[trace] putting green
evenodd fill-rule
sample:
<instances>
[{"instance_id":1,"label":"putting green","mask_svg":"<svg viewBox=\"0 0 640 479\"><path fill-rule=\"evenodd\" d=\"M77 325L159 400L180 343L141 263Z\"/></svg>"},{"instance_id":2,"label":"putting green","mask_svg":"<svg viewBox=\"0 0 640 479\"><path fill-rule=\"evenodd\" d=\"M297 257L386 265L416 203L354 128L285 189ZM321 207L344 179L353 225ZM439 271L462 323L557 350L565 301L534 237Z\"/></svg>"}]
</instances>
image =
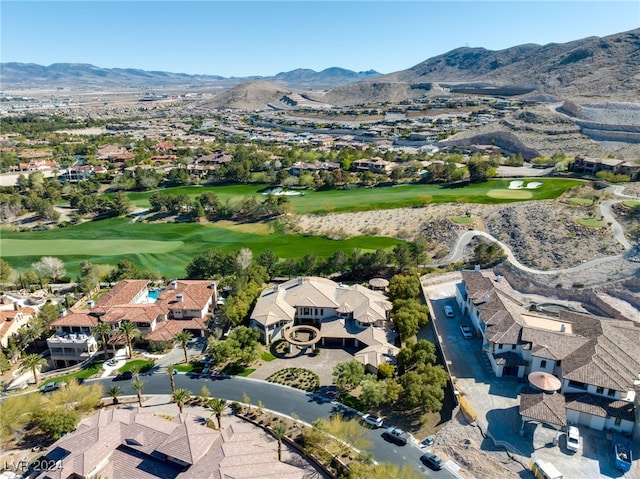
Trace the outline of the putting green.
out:
<instances>
[{"instance_id":1,"label":"putting green","mask_svg":"<svg viewBox=\"0 0 640 479\"><path fill-rule=\"evenodd\" d=\"M105 240L93 239L89 241L85 240L63 239L42 240L28 239L0 239L0 248L3 256L22 256L30 254L63 256L71 254L80 255L105 256L145 253L155 254L172 252L183 246L183 241L124 240L111 239Z\"/></svg>"},{"instance_id":2,"label":"putting green","mask_svg":"<svg viewBox=\"0 0 640 479\"><path fill-rule=\"evenodd\" d=\"M493 198L506 199L529 199L533 197L533 192L525 190L495 189L487 191L486 195Z\"/></svg>"}]
</instances>

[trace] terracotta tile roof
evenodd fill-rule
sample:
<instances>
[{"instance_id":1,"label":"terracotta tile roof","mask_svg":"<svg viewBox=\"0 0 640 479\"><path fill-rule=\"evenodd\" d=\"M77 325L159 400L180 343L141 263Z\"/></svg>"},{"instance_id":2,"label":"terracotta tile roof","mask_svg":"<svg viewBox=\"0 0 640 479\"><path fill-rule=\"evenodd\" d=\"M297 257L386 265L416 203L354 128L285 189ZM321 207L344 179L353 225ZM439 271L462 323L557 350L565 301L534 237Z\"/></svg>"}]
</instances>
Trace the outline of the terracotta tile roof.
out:
<instances>
[{"instance_id":1,"label":"terracotta tile roof","mask_svg":"<svg viewBox=\"0 0 640 479\"><path fill-rule=\"evenodd\" d=\"M551 394L545 393L530 387L524 387L520 393L520 404L519 409L520 415L529 419L543 422L549 424L562 427L567 425L566 418L565 403L565 399L562 394L557 393Z\"/></svg>"},{"instance_id":2,"label":"terracotta tile roof","mask_svg":"<svg viewBox=\"0 0 640 479\"><path fill-rule=\"evenodd\" d=\"M94 327L99 320L91 310L73 309L67 312L65 316L62 316L51 323L54 327L58 326L77 327Z\"/></svg>"},{"instance_id":3,"label":"terracotta tile roof","mask_svg":"<svg viewBox=\"0 0 640 479\"><path fill-rule=\"evenodd\" d=\"M164 312L161 308L154 304L131 304L127 305L115 306L108 309L105 314L100 317L101 321L111 323L122 321L128 321L136 323L151 323L159 317L164 317Z\"/></svg>"},{"instance_id":4,"label":"terracotta tile roof","mask_svg":"<svg viewBox=\"0 0 640 479\"><path fill-rule=\"evenodd\" d=\"M563 373L563 378L621 391L629 391L634 389L634 382L640 373L640 327L636 326L632 321L618 320L571 312L561 312L560 319L572 323L574 333L584 337L586 342L566 357L562 363Z\"/></svg>"},{"instance_id":5,"label":"terracotta tile roof","mask_svg":"<svg viewBox=\"0 0 640 479\"><path fill-rule=\"evenodd\" d=\"M122 280L115 285L110 291L100 296L95 306L99 308L107 308L111 306L122 304L130 304L136 295L148 286L148 280Z\"/></svg>"},{"instance_id":6,"label":"terracotta tile roof","mask_svg":"<svg viewBox=\"0 0 640 479\"><path fill-rule=\"evenodd\" d=\"M153 341L173 341L173 340L177 334L184 330L206 330L207 328L205 320L197 318L183 320L177 319L170 319L159 323L154 330L146 335L145 339Z\"/></svg>"},{"instance_id":7,"label":"terracotta tile roof","mask_svg":"<svg viewBox=\"0 0 640 479\"><path fill-rule=\"evenodd\" d=\"M258 478L289 479L301 479L306 476L304 469L278 461L275 451L275 442L262 431L247 424L233 424L226 427L223 433L206 427L201 422L202 418L192 413L179 414L173 422L156 416L152 413L140 411L136 406L101 411L81 421L76 430L60 439L47 451L44 457L49 460L60 460L61 467L54 470L41 472L37 478L64 479L75 476L99 475L107 479L220 479L224 478L247 479ZM169 457L185 463L184 467L170 460Z\"/></svg>"},{"instance_id":8,"label":"terracotta tile roof","mask_svg":"<svg viewBox=\"0 0 640 479\"><path fill-rule=\"evenodd\" d=\"M217 300L217 287L214 282L206 280L176 280L175 287L171 284L158 295L158 299L155 304L165 311L186 310L202 310L214 300ZM178 301L177 295L182 294L182 302Z\"/></svg>"},{"instance_id":9,"label":"terracotta tile roof","mask_svg":"<svg viewBox=\"0 0 640 479\"><path fill-rule=\"evenodd\" d=\"M635 419L634 406L632 402L618 400L590 394L586 393L565 393L566 408L577 411L600 417L613 417L622 419L633 422Z\"/></svg>"}]
</instances>

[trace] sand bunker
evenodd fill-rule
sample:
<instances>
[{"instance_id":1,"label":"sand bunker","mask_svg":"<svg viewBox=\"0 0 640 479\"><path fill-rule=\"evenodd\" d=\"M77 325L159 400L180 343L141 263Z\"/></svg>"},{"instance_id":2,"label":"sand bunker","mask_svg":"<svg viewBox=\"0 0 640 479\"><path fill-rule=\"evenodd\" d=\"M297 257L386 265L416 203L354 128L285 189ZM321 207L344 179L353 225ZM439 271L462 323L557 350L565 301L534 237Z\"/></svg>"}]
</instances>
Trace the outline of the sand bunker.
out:
<instances>
[{"instance_id":1,"label":"sand bunker","mask_svg":"<svg viewBox=\"0 0 640 479\"><path fill-rule=\"evenodd\" d=\"M528 199L532 198L533 194L531 191L522 190L506 189L495 189L487 192L487 196L494 198L507 199Z\"/></svg>"},{"instance_id":2,"label":"sand bunker","mask_svg":"<svg viewBox=\"0 0 640 479\"><path fill-rule=\"evenodd\" d=\"M525 185L525 182L521 180L515 180L511 181L508 188L511 190L516 190L525 188L528 189L535 189L540 187L544 183L540 182L529 182L529 183Z\"/></svg>"}]
</instances>

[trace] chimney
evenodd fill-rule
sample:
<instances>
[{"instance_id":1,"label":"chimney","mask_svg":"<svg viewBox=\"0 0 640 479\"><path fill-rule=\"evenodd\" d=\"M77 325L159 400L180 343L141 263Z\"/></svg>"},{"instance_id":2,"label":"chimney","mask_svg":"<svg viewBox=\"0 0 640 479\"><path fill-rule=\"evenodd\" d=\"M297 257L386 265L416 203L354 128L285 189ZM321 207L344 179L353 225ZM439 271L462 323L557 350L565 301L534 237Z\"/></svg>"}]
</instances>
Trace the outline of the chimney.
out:
<instances>
[{"instance_id":1,"label":"chimney","mask_svg":"<svg viewBox=\"0 0 640 479\"><path fill-rule=\"evenodd\" d=\"M480 271L480 265L476 264L474 267L474 271Z\"/></svg>"},{"instance_id":2,"label":"chimney","mask_svg":"<svg viewBox=\"0 0 640 479\"><path fill-rule=\"evenodd\" d=\"M498 284L501 280L502 276L499 274L497 274L496 277L496 282L498 282Z\"/></svg>"},{"instance_id":3,"label":"chimney","mask_svg":"<svg viewBox=\"0 0 640 479\"><path fill-rule=\"evenodd\" d=\"M89 309L93 309L95 305L95 301L91 300L90 301L89 299L88 304Z\"/></svg>"},{"instance_id":4,"label":"chimney","mask_svg":"<svg viewBox=\"0 0 640 479\"><path fill-rule=\"evenodd\" d=\"M562 322L560 330L561 332L565 332L566 330L566 325L567 324L563 323Z\"/></svg>"},{"instance_id":5,"label":"chimney","mask_svg":"<svg viewBox=\"0 0 640 479\"><path fill-rule=\"evenodd\" d=\"M177 294L176 297L177 302L183 302L183 294Z\"/></svg>"},{"instance_id":6,"label":"chimney","mask_svg":"<svg viewBox=\"0 0 640 479\"><path fill-rule=\"evenodd\" d=\"M172 286L174 290L177 289L177 280L173 280L171 283Z\"/></svg>"},{"instance_id":7,"label":"chimney","mask_svg":"<svg viewBox=\"0 0 640 479\"><path fill-rule=\"evenodd\" d=\"M487 303L488 303L490 299L490 295L488 294L487 293L484 297L484 302Z\"/></svg>"},{"instance_id":8,"label":"chimney","mask_svg":"<svg viewBox=\"0 0 640 479\"><path fill-rule=\"evenodd\" d=\"M64 309L61 309L60 313L60 317L65 317L67 315L68 311L66 308L62 308Z\"/></svg>"}]
</instances>

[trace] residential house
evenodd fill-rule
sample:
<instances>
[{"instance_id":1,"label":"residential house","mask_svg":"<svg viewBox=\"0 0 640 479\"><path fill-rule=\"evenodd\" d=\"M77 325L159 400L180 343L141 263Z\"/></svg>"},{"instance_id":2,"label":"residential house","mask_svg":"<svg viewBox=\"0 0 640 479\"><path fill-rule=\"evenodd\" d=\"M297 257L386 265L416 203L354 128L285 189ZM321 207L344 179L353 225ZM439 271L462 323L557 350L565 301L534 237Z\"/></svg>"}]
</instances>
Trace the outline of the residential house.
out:
<instances>
[{"instance_id":1,"label":"residential house","mask_svg":"<svg viewBox=\"0 0 640 479\"><path fill-rule=\"evenodd\" d=\"M346 286L322 277L299 277L264 290L258 299L251 315L250 325L258 329L263 343L268 344L284 337L283 333L292 326L302 324L310 324L320 329L323 344L349 345L360 349L355 356L372 372L376 372L380 363L393 361L398 350L393 344L394 334L388 330L389 314L393 305L383 293L371 290L361 285Z\"/></svg>"},{"instance_id":2,"label":"residential house","mask_svg":"<svg viewBox=\"0 0 640 479\"><path fill-rule=\"evenodd\" d=\"M560 381L567 421L588 426L599 430L608 429L631 433L635 424L636 392L640 383L640 326L631 321L601 317L560 309L557 318L527 310L524 303L504 278L480 271L464 271L456 292L456 298L463 313L468 314L477 333L482 337L483 349L496 377L511 376L522 378L535 371L542 371L555 375Z\"/></svg>"},{"instance_id":3,"label":"residential house","mask_svg":"<svg viewBox=\"0 0 640 479\"><path fill-rule=\"evenodd\" d=\"M568 164L569 171L579 172L594 175L600 171L605 171L616 174L628 175L632 181L640 181L640 165L630 162L624 160L608 158L599 158L576 156L574 161Z\"/></svg>"},{"instance_id":4,"label":"residential house","mask_svg":"<svg viewBox=\"0 0 640 479\"><path fill-rule=\"evenodd\" d=\"M41 479L63 479L87 477L100 477L106 479L154 479L161 478L184 479L205 479L224 478L249 479L254 478L301 479L309 475L303 464L293 465L279 461L276 451L276 441L267 439L260 429L249 424L233 421L221 431L207 427L203 422L201 415L188 412L178 414L171 421L137 407L103 409L81 421L75 431L65 435L48 448L41 460L47 464L56 464L55 468L47 468L34 477Z\"/></svg>"},{"instance_id":5,"label":"residential house","mask_svg":"<svg viewBox=\"0 0 640 479\"><path fill-rule=\"evenodd\" d=\"M203 336L206 331L211 307L217 300L217 287L215 282L204 280L175 280L165 290L157 292L157 300L149 296L148 280L123 280L118 283L95 302L90 301L87 309L63 310L61 317L51 323L56 329L55 334L47 340L53 363L56 367L65 367L79 363L97 352L97 344L94 335L94 327L100 322L111 325L109 344L113 347L126 346L126 338L118 331L124 321L133 323L141 333L142 339L157 344L171 342L179 332L185 330L196 336Z\"/></svg>"},{"instance_id":6,"label":"residential house","mask_svg":"<svg viewBox=\"0 0 640 479\"><path fill-rule=\"evenodd\" d=\"M99 166L89 165L82 165L80 166L73 166L65 170L58 176L58 180L64 182L76 182L85 181L97 173L105 173L108 171L105 167L98 165Z\"/></svg>"},{"instance_id":7,"label":"residential house","mask_svg":"<svg viewBox=\"0 0 640 479\"><path fill-rule=\"evenodd\" d=\"M290 175L295 176L300 176L305 173L309 173L314 174L320 171L332 171L340 168L340 164L335 162L296 162L287 170Z\"/></svg>"},{"instance_id":8,"label":"residential house","mask_svg":"<svg viewBox=\"0 0 640 479\"><path fill-rule=\"evenodd\" d=\"M357 172L364 171L369 171L373 173L380 174L386 174L393 168L394 164L383 159L379 157L375 157L370 159L364 159L354 160L352 163L352 170Z\"/></svg>"},{"instance_id":9,"label":"residential house","mask_svg":"<svg viewBox=\"0 0 640 479\"><path fill-rule=\"evenodd\" d=\"M33 308L27 307L22 307L17 303L6 297L0 298L0 345L4 348L8 348L8 342L10 337L16 335L20 328L27 326L34 312Z\"/></svg>"}]
</instances>

